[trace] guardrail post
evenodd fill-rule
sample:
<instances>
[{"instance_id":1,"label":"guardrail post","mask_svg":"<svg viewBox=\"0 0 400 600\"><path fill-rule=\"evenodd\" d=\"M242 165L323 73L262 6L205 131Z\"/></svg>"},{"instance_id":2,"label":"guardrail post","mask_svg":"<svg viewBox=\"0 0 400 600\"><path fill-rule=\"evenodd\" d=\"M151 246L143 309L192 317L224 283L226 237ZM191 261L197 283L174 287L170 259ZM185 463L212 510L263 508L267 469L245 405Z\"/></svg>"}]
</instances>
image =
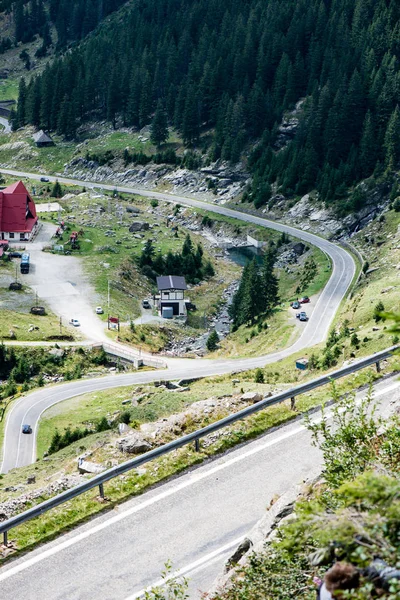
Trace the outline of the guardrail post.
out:
<instances>
[{"instance_id":1,"label":"guardrail post","mask_svg":"<svg viewBox=\"0 0 400 600\"><path fill-rule=\"evenodd\" d=\"M295 398L294 396L290 398L291 402L290 407L292 411L296 410L295 403Z\"/></svg>"},{"instance_id":2,"label":"guardrail post","mask_svg":"<svg viewBox=\"0 0 400 600\"><path fill-rule=\"evenodd\" d=\"M376 370L379 374L381 372L380 361L377 361L376 364Z\"/></svg>"},{"instance_id":3,"label":"guardrail post","mask_svg":"<svg viewBox=\"0 0 400 600\"><path fill-rule=\"evenodd\" d=\"M101 498L104 499L105 495L104 497L104 485L105 484L101 483L99 485L99 493Z\"/></svg>"},{"instance_id":4,"label":"guardrail post","mask_svg":"<svg viewBox=\"0 0 400 600\"><path fill-rule=\"evenodd\" d=\"M3 534L3 544L4 546L8 546L8 531L4 531Z\"/></svg>"},{"instance_id":5,"label":"guardrail post","mask_svg":"<svg viewBox=\"0 0 400 600\"><path fill-rule=\"evenodd\" d=\"M197 438L195 440L195 450L196 452L200 452L200 440L201 439Z\"/></svg>"}]
</instances>

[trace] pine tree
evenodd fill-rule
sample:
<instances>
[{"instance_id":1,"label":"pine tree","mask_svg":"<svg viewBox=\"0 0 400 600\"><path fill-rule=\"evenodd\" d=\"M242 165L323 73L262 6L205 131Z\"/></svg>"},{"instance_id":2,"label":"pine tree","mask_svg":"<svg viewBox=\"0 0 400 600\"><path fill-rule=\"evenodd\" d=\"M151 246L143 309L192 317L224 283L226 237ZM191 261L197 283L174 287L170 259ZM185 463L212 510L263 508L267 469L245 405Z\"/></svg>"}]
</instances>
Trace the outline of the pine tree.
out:
<instances>
[{"instance_id":1,"label":"pine tree","mask_svg":"<svg viewBox=\"0 0 400 600\"><path fill-rule=\"evenodd\" d=\"M187 234L182 248L182 256L186 256L193 253L193 244L191 240L191 238L189 234Z\"/></svg>"},{"instance_id":2,"label":"pine tree","mask_svg":"<svg viewBox=\"0 0 400 600\"><path fill-rule=\"evenodd\" d=\"M218 334L215 329L210 333L210 334L207 339L206 345L207 349L211 352L216 350L218 346L219 341L219 337Z\"/></svg>"},{"instance_id":3,"label":"pine tree","mask_svg":"<svg viewBox=\"0 0 400 600\"><path fill-rule=\"evenodd\" d=\"M60 198L63 196L63 192L62 187L58 180L56 180L52 188L51 195L51 196L56 198Z\"/></svg>"},{"instance_id":4,"label":"pine tree","mask_svg":"<svg viewBox=\"0 0 400 600\"><path fill-rule=\"evenodd\" d=\"M399 105L397 105L389 120L384 139L385 157L386 166L390 169L392 169L396 167L400 159L400 114Z\"/></svg>"},{"instance_id":5,"label":"pine tree","mask_svg":"<svg viewBox=\"0 0 400 600\"><path fill-rule=\"evenodd\" d=\"M193 84L188 88L188 92L186 98L183 115L181 132L184 143L188 145L192 145L198 141L200 133L199 112L199 100L195 86Z\"/></svg>"},{"instance_id":6,"label":"pine tree","mask_svg":"<svg viewBox=\"0 0 400 600\"><path fill-rule=\"evenodd\" d=\"M159 100L156 111L153 118L151 125L150 138L151 142L159 148L162 144L166 142L169 136L167 116L162 102L163 101Z\"/></svg>"},{"instance_id":7,"label":"pine tree","mask_svg":"<svg viewBox=\"0 0 400 600\"><path fill-rule=\"evenodd\" d=\"M263 304L262 311L268 314L276 306L279 301L279 282L277 277L274 272L274 268L276 260L277 254L275 247L270 245L264 257L261 274L263 297Z\"/></svg>"},{"instance_id":8,"label":"pine tree","mask_svg":"<svg viewBox=\"0 0 400 600\"><path fill-rule=\"evenodd\" d=\"M18 101L15 119L13 122L13 128L16 129L25 125L26 121L26 105L27 91L25 79L23 77L20 79L19 88Z\"/></svg>"}]
</instances>

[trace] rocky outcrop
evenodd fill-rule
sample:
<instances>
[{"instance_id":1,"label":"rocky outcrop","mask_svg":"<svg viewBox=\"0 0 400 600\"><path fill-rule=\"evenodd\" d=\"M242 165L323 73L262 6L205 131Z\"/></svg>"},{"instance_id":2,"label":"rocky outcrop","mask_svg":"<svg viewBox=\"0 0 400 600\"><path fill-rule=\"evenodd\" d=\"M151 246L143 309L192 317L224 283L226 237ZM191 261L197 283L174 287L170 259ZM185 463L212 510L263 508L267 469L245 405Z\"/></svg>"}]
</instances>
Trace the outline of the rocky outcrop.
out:
<instances>
[{"instance_id":1,"label":"rocky outcrop","mask_svg":"<svg viewBox=\"0 0 400 600\"><path fill-rule=\"evenodd\" d=\"M118 170L123 164L117 160L109 165L100 165L95 161L78 156L64 166L64 175L78 179L89 179L96 182L114 181L116 185L120 184L140 186L144 189L156 189L159 184L169 188L173 193L189 195L208 199L219 203L223 203L236 197L244 188L249 179L249 175L245 170L243 164L231 165L222 161L217 161L211 165L197 170L190 170L183 168L174 168L169 165L158 165L150 163L145 167L138 165L123 171ZM130 212L135 213L132 209Z\"/></svg>"},{"instance_id":2,"label":"rocky outcrop","mask_svg":"<svg viewBox=\"0 0 400 600\"><path fill-rule=\"evenodd\" d=\"M304 230L311 230L329 237L343 235L348 236L363 228L385 209L389 204L387 183L377 186L370 190L366 182L361 182L358 187L365 196L364 206L359 210L344 217L338 217L332 208L328 207L309 194L304 195L299 202L298 202L286 212L285 221L289 224L293 224Z\"/></svg>"}]
</instances>

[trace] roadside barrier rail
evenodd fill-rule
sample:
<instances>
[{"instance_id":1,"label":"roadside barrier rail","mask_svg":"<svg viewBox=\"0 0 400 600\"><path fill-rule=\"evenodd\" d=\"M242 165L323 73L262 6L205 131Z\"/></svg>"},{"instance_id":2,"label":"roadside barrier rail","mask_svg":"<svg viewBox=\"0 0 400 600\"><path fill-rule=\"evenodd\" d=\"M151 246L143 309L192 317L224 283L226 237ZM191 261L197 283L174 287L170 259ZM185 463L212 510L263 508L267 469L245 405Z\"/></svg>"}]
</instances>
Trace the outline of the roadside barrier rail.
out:
<instances>
[{"instance_id":1,"label":"roadside barrier rail","mask_svg":"<svg viewBox=\"0 0 400 600\"><path fill-rule=\"evenodd\" d=\"M196 451L200 451L200 441L203 437L243 419L268 407L290 399L292 409L294 409L296 396L303 394L367 367L375 364L378 372L380 371L380 362L391 357L395 351L400 349L400 345L396 345L368 357L359 360L347 366L333 372L269 397L251 406L245 408L240 411L177 439L109 469L100 474L96 475L91 479L72 488L0 523L0 534L3 534L3 542L6 546L8 542L8 533L11 529L52 509L98 486L100 495L104 499L104 483L124 473L191 443L194 442Z\"/></svg>"}]
</instances>

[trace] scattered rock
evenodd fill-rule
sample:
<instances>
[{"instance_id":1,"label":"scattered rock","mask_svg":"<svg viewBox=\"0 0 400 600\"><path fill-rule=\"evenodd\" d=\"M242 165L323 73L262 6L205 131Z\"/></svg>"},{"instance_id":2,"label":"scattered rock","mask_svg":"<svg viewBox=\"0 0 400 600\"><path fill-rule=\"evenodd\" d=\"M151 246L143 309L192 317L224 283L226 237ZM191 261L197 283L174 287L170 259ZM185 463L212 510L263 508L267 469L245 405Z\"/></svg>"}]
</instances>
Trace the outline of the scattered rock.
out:
<instances>
[{"instance_id":1,"label":"scattered rock","mask_svg":"<svg viewBox=\"0 0 400 600\"><path fill-rule=\"evenodd\" d=\"M36 481L36 476L33 474L32 474L27 477L27 484L34 484Z\"/></svg>"},{"instance_id":2,"label":"scattered rock","mask_svg":"<svg viewBox=\"0 0 400 600\"><path fill-rule=\"evenodd\" d=\"M153 447L151 445L140 433L136 432L131 435L122 439L118 440L117 445L119 450L124 453L135 454L141 454L148 451Z\"/></svg>"},{"instance_id":3,"label":"scattered rock","mask_svg":"<svg viewBox=\"0 0 400 600\"><path fill-rule=\"evenodd\" d=\"M118 430L120 434L124 434L128 433L132 431L132 428L128 425L124 423L119 423L118 426Z\"/></svg>"},{"instance_id":4,"label":"scattered rock","mask_svg":"<svg viewBox=\"0 0 400 600\"><path fill-rule=\"evenodd\" d=\"M50 355L55 357L62 358L64 355L65 354L65 350L61 348L52 348L49 352Z\"/></svg>"},{"instance_id":5,"label":"scattered rock","mask_svg":"<svg viewBox=\"0 0 400 600\"><path fill-rule=\"evenodd\" d=\"M129 232L134 233L141 231L145 231L149 229L149 223L136 221L129 226Z\"/></svg>"},{"instance_id":6,"label":"scattered rock","mask_svg":"<svg viewBox=\"0 0 400 600\"><path fill-rule=\"evenodd\" d=\"M242 395L241 396L241 400L244 401L249 402L256 403L262 400L263 399L263 395L257 392L253 392L249 391L251 392L247 392Z\"/></svg>"},{"instance_id":7,"label":"scattered rock","mask_svg":"<svg viewBox=\"0 0 400 600\"><path fill-rule=\"evenodd\" d=\"M78 459L78 469L79 473L84 474L86 473L97 474L102 472L107 468L103 465L84 460L82 458Z\"/></svg>"}]
</instances>

